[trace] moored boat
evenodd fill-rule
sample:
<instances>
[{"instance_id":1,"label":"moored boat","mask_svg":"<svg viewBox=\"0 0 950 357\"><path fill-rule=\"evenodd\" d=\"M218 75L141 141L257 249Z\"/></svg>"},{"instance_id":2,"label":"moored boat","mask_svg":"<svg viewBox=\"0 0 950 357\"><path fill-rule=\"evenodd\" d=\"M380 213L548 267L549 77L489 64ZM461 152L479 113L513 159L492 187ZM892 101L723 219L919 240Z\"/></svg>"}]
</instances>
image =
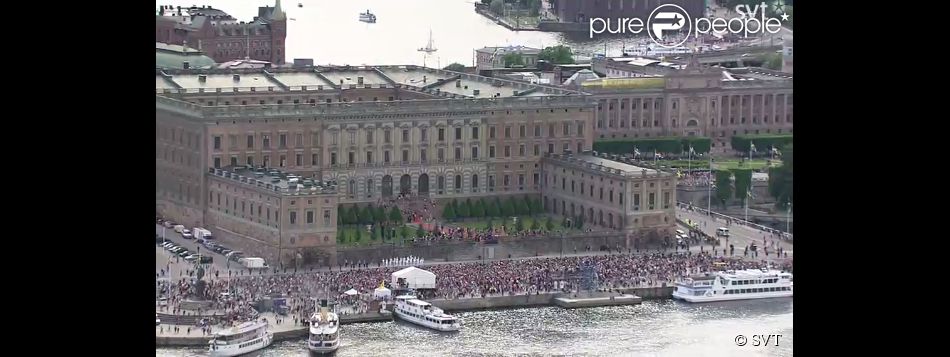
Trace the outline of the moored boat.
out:
<instances>
[{"instance_id":1,"label":"moored boat","mask_svg":"<svg viewBox=\"0 0 950 357\"><path fill-rule=\"evenodd\" d=\"M268 331L269 325L266 321L262 320L245 322L233 327L217 332L209 342L209 353L211 357L225 357L236 356L248 353L262 349L270 345L273 340L273 332Z\"/></svg>"}]
</instances>

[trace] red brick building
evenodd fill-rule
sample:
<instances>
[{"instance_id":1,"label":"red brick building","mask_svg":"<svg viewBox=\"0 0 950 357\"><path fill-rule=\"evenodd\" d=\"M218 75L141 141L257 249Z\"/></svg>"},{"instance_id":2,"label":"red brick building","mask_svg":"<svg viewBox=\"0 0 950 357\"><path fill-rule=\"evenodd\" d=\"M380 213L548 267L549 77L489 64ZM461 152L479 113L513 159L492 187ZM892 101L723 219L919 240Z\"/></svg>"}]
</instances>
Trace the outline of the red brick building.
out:
<instances>
[{"instance_id":1,"label":"red brick building","mask_svg":"<svg viewBox=\"0 0 950 357\"><path fill-rule=\"evenodd\" d=\"M285 64L285 44L287 24L286 14L282 11L280 0L276 0L275 7L259 7L258 16L250 22L239 21L221 10L207 6L186 8L165 6L159 8L156 18L156 42L180 45L184 44L202 51L218 63L247 58L271 62L276 65Z\"/></svg>"}]
</instances>

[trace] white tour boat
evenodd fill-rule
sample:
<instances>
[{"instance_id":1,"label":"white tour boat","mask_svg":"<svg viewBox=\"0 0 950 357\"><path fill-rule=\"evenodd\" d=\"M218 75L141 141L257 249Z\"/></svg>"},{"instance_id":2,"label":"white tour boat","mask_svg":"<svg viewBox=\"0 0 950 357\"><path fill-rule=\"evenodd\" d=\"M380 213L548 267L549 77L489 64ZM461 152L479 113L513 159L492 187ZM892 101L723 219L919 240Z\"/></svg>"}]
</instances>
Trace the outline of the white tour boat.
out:
<instances>
[{"instance_id":1,"label":"white tour boat","mask_svg":"<svg viewBox=\"0 0 950 357\"><path fill-rule=\"evenodd\" d=\"M705 302L768 298L793 297L793 285L791 273L776 270L756 269L734 271L727 271L688 278L676 283L672 298L693 302Z\"/></svg>"},{"instance_id":2,"label":"white tour boat","mask_svg":"<svg viewBox=\"0 0 950 357\"><path fill-rule=\"evenodd\" d=\"M214 338L209 341L209 353L211 357L225 357L236 356L248 353L265 348L271 344L273 340L273 332L268 331L269 324L264 321L250 321L215 333Z\"/></svg>"},{"instance_id":3,"label":"white tour boat","mask_svg":"<svg viewBox=\"0 0 950 357\"><path fill-rule=\"evenodd\" d=\"M400 295L395 298L395 305L394 309L395 315L404 320L419 325L440 331L458 331L462 325L457 318L451 315L445 314L443 310L417 298L412 295Z\"/></svg>"},{"instance_id":4,"label":"white tour boat","mask_svg":"<svg viewBox=\"0 0 950 357\"><path fill-rule=\"evenodd\" d=\"M327 301L322 299L321 304L320 311L315 313L311 316L310 321L308 344L308 348L311 352L320 353L331 353L337 350L339 346L339 319L336 313L327 311Z\"/></svg>"},{"instance_id":5,"label":"white tour boat","mask_svg":"<svg viewBox=\"0 0 950 357\"><path fill-rule=\"evenodd\" d=\"M368 9L365 13L360 13L359 18L360 21L370 23L375 23L376 21L376 15L371 13Z\"/></svg>"}]
</instances>

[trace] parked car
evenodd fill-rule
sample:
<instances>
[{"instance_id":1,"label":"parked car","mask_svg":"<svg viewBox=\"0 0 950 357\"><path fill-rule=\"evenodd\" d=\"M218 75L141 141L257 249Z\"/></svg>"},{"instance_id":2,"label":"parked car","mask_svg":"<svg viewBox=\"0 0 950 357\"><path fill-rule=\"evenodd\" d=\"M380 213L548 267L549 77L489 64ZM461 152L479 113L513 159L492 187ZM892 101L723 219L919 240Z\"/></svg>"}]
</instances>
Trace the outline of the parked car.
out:
<instances>
[{"instance_id":1,"label":"parked car","mask_svg":"<svg viewBox=\"0 0 950 357\"><path fill-rule=\"evenodd\" d=\"M237 254L233 254L229 257L227 258L233 261L238 262L242 257L243 259L243 254L238 252Z\"/></svg>"},{"instance_id":2,"label":"parked car","mask_svg":"<svg viewBox=\"0 0 950 357\"><path fill-rule=\"evenodd\" d=\"M190 233L182 233L182 237L185 239L194 239L193 235Z\"/></svg>"},{"instance_id":3,"label":"parked car","mask_svg":"<svg viewBox=\"0 0 950 357\"><path fill-rule=\"evenodd\" d=\"M165 221L162 223L165 228L172 228L175 224L174 222L170 221Z\"/></svg>"},{"instance_id":4,"label":"parked car","mask_svg":"<svg viewBox=\"0 0 950 357\"><path fill-rule=\"evenodd\" d=\"M221 249L223 250L218 253L222 253L220 254L227 256L228 254L232 252L232 250L228 249Z\"/></svg>"},{"instance_id":5,"label":"parked car","mask_svg":"<svg viewBox=\"0 0 950 357\"><path fill-rule=\"evenodd\" d=\"M189 262L194 261L198 259L198 255L194 254L186 256L185 255L184 259Z\"/></svg>"},{"instance_id":6,"label":"parked car","mask_svg":"<svg viewBox=\"0 0 950 357\"><path fill-rule=\"evenodd\" d=\"M200 264L211 264L213 263L213 259L211 256L203 255L200 258Z\"/></svg>"}]
</instances>

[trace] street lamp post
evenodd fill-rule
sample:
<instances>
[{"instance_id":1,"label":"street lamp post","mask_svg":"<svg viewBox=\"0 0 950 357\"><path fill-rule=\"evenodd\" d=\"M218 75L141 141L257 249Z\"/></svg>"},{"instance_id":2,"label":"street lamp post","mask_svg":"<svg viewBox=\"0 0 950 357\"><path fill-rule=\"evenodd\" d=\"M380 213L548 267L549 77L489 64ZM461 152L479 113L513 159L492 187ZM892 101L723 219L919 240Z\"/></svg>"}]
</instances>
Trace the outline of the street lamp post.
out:
<instances>
[{"instance_id":1,"label":"street lamp post","mask_svg":"<svg viewBox=\"0 0 950 357\"><path fill-rule=\"evenodd\" d=\"M790 234L790 215L792 207L792 205L789 198L787 212L786 229L786 233L789 234Z\"/></svg>"}]
</instances>

